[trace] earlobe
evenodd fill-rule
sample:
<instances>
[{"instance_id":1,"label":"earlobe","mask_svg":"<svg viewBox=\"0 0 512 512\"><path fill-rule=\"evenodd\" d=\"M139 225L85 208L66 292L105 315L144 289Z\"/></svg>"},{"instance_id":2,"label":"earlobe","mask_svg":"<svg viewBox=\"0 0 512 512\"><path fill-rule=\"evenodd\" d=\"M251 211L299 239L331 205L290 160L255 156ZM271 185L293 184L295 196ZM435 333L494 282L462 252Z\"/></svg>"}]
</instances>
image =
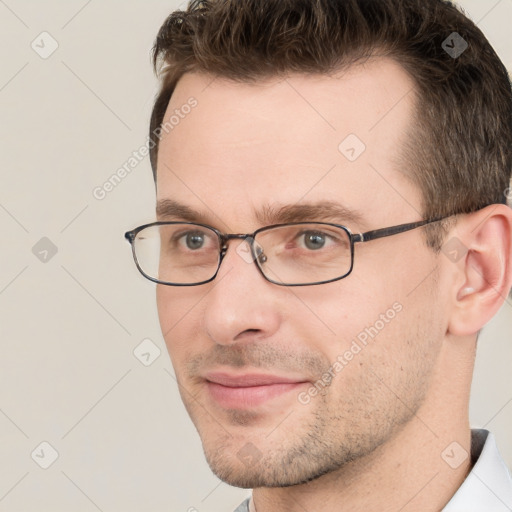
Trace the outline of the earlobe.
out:
<instances>
[{"instance_id":1,"label":"earlobe","mask_svg":"<svg viewBox=\"0 0 512 512\"><path fill-rule=\"evenodd\" d=\"M449 324L449 333L455 336L466 336L476 334L496 313L506 299L512 285L512 210L504 205L492 205L460 219L456 227L458 239L467 247L467 253L464 259L458 262L457 279L459 284L454 287L454 299Z\"/></svg>"}]
</instances>

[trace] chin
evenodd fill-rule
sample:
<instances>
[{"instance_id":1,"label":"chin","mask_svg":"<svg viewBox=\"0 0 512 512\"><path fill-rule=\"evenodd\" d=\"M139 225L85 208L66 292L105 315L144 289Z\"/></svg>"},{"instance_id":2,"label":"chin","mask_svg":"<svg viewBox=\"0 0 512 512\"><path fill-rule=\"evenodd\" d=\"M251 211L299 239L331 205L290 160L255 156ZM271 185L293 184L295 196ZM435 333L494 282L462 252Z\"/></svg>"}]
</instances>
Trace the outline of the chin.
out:
<instances>
[{"instance_id":1,"label":"chin","mask_svg":"<svg viewBox=\"0 0 512 512\"><path fill-rule=\"evenodd\" d=\"M294 446L286 447L281 443L278 449L262 446L264 441L253 441L259 444L261 450L247 438L236 442L232 437L226 438L213 443L206 439L202 439L204 452L210 468L217 477L229 485L240 488L281 487L288 487L308 483L325 475L339 470L357 457L357 455L341 451L332 456L312 448L311 440L302 440Z\"/></svg>"}]
</instances>

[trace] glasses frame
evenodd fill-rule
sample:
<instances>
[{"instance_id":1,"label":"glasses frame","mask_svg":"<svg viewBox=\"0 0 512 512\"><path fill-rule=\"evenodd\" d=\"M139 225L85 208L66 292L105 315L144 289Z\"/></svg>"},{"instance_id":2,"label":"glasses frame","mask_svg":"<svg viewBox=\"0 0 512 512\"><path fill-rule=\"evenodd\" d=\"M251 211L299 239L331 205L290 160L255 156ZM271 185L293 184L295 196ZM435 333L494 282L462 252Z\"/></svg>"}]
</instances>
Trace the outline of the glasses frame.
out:
<instances>
[{"instance_id":1,"label":"glasses frame","mask_svg":"<svg viewBox=\"0 0 512 512\"><path fill-rule=\"evenodd\" d=\"M352 272L354 265L354 247L356 243L362 243L399 234L446 219L453 215L447 215L442 217L397 225L373 230L361 233L353 233L348 227L339 224L324 222L299 222L276 224L260 228L249 234L230 234L224 233L211 226L200 223L173 221L162 221L145 224L125 233L125 237L131 245L133 257L138 270L147 279L158 284L169 286L196 286L208 283L215 279L229 247L228 242L236 239L246 241L250 248L253 261L264 279L279 286L311 286L330 283L346 278ZM259 233L281 227L306 224L321 225L339 228L346 232L350 241L350 255L351 261L349 270L344 274L333 279L309 283L300 283L288 284L276 281L266 276L261 266L262 264L254 246L255 238ZM164 225L174 225L177 224L197 226L209 229L218 236L220 249L217 269L211 278L197 283L173 283L159 280L150 276L144 272L139 263L135 250L135 239L138 233L149 227Z\"/></svg>"}]
</instances>

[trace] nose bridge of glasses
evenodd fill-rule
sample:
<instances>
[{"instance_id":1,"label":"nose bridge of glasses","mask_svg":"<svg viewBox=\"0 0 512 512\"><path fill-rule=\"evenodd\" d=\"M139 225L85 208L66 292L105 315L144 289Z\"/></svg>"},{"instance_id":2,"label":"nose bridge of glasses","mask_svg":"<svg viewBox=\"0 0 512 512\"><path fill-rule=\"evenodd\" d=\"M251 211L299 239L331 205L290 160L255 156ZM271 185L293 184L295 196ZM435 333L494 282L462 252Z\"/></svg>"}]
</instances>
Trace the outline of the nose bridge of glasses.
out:
<instances>
[{"instance_id":1,"label":"nose bridge of glasses","mask_svg":"<svg viewBox=\"0 0 512 512\"><path fill-rule=\"evenodd\" d=\"M252 238L252 234L244 234L237 233L233 234L221 234L220 237L222 241L222 245L224 246L227 241L234 239L245 239Z\"/></svg>"},{"instance_id":2,"label":"nose bridge of glasses","mask_svg":"<svg viewBox=\"0 0 512 512\"><path fill-rule=\"evenodd\" d=\"M221 252L224 256L227 251L228 247L228 242L231 240L239 240L246 241L249 245L251 244L250 239L252 238L250 234L238 234L220 234L219 239L220 237L220 244Z\"/></svg>"},{"instance_id":3,"label":"nose bridge of glasses","mask_svg":"<svg viewBox=\"0 0 512 512\"><path fill-rule=\"evenodd\" d=\"M254 234L223 234L221 237L221 259L223 259L227 252L228 248L228 240L241 240L241 243L236 247L235 251L242 259L248 263L253 262L256 258L260 263L264 263L267 259L263 252L263 250L255 240L254 238Z\"/></svg>"}]
</instances>

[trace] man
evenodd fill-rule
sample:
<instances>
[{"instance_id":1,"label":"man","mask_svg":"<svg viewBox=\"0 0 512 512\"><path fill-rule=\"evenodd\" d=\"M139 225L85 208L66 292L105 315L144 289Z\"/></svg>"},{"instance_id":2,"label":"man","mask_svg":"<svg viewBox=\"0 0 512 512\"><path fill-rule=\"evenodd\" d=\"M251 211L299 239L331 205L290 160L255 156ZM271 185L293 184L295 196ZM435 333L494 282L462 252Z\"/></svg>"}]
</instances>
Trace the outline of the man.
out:
<instances>
[{"instance_id":1,"label":"man","mask_svg":"<svg viewBox=\"0 0 512 512\"><path fill-rule=\"evenodd\" d=\"M506 204L512 169L512 91L506 70L479 29L449 2L438 0L219 0L191 3L185 12L174 12L162 26L155 45L155 62L163 83L151 119L152 162L157 192L157 222L127 233L140 271L156 283L160 322L184 403L199 433L211 470L228 484L255 490L237 511L512 511L512 482L488 431L470 431L468 413L469 394L478 333L500 308L512 286L512 212Z\"/></svg>"}]
</instances>

